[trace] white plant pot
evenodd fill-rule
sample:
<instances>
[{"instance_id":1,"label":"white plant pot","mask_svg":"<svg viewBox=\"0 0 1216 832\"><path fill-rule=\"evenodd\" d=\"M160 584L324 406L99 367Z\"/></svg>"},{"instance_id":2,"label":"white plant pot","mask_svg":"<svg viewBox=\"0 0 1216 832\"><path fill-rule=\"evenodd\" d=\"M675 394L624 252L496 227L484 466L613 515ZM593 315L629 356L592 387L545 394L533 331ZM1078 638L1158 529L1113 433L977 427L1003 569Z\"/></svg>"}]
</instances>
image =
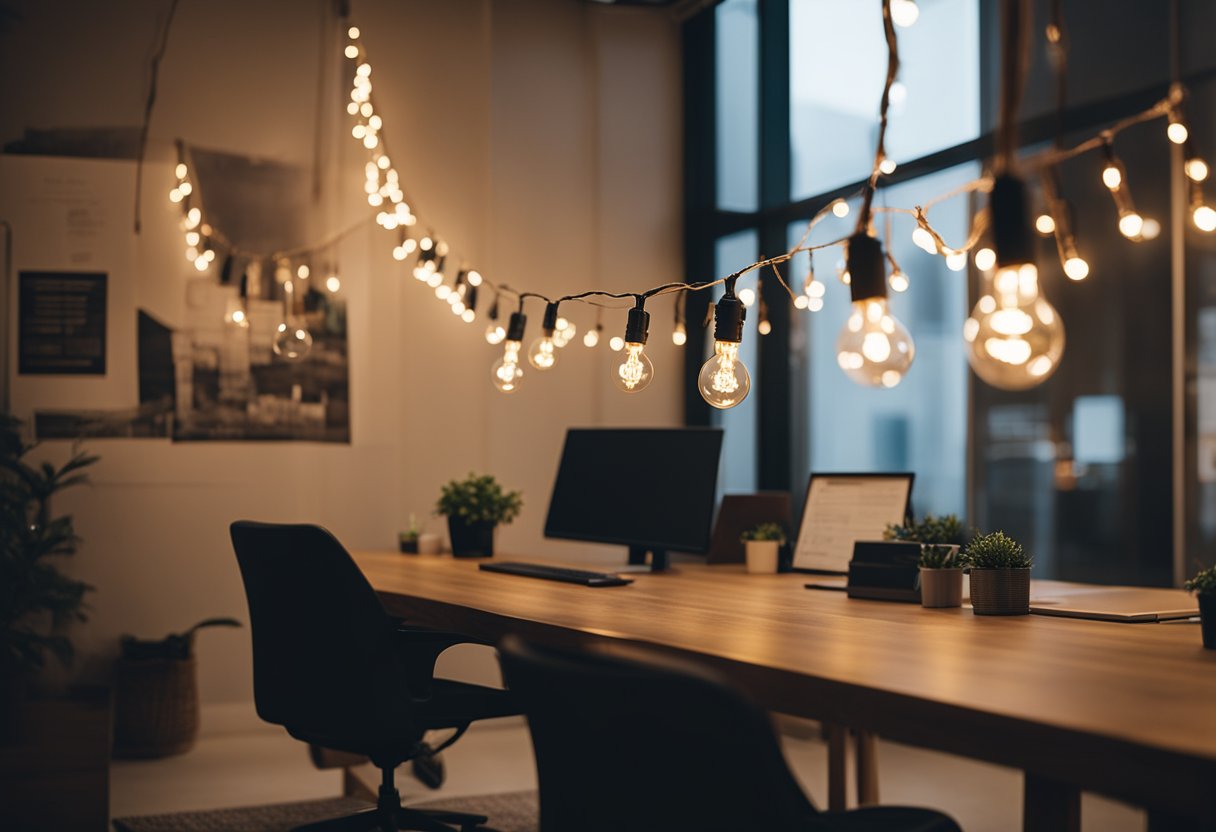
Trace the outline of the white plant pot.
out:
<instances>
[{"instance_id":1,"label":"white plant pot","mask_svg":"<svg viewBox=\"0 0 1216 832\"><path fill-rule=\"evenodd\" d=\"M779 543L775 541L746 541L745 546L747 573L762 574L773 574L777 572Z\"/></svg>"},{"instance_id":2,"label":"white plant pot","mask_svg":"<svg viewBox=\"0 0 1216 832\"><path fill-rule=\"evenodd\" d=\"M418 538L418 550L419 554L437 554L441 552L442 548L442 537L436 533L421 533Z\"/></svg>"}]
</instances>

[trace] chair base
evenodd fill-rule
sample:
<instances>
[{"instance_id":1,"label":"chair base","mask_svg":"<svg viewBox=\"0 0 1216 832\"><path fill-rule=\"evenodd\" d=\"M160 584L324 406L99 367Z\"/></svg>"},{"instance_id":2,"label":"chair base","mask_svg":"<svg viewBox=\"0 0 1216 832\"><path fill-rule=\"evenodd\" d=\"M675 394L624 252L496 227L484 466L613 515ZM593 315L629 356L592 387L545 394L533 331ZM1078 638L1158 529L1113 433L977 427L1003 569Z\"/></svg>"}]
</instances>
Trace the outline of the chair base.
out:
<instances>
[{"instance_id":1,"label":"chair base","mask_svg":"<svg viewBox=\"0 0 1216 832\"><path fill-rule=\"evenodd\" d=\"M419 810L402 806L400 795L393 783L393 768L382 769L383 781L379 791L376 807L367 809L354 814L296 827L292 832L362 832L408 830L415 832L493 832L483 825L489 820L486 816L466 813L437 810Z\"/></svg>"}]
</instances>

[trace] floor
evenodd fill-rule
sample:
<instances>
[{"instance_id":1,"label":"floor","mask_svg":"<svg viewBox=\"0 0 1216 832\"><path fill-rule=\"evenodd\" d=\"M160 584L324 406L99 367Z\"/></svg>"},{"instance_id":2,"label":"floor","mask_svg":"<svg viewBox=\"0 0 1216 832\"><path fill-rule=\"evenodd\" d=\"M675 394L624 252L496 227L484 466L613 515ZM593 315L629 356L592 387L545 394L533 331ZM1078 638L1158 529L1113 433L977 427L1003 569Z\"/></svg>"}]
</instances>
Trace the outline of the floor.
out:
<instances>
[{"instance_id":1,"label":"floor","mask_svg":"<svg viewBox=\"0 0 1216 832\"><path fill-rule=\"evenodd\" d=\"M303 746L278 730L265 729L256 732L203 737L189 754L160 761L116 761L111 768L111 810L114 817L294 801L340 794L341 773L314 769ZM1021 777L1016 771L890 743L879 743L881 802L928 805L950 812L967 832L1015 832L1021 825ZM441 797L536 788L530 745L525 726L519 720L503 720L475 725L461 741L444 753L448 777L441 791L430 791L406 774L399 774L398 785L408 803ZM804 787L819 806L826 802L826 747L813 732L794 728L784 739L787 756ZM1086 794L1082 810L1084 832L1144 832L1144 813L1121 804ZM374 771L367 771L363 779L374 779Z\"/></svg>"}]
</instances>

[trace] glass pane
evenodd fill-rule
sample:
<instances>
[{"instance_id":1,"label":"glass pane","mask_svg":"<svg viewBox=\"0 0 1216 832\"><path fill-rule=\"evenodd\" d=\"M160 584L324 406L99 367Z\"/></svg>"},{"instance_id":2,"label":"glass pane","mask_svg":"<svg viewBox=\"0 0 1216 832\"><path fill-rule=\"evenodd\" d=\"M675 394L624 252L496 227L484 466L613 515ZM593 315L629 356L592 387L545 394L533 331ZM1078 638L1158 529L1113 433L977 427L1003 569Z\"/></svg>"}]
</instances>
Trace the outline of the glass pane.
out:
<instances>
[{"instance_id":1,"label":"glass pane","mask_svg":"<svg viewBox=\"0 0 1216 832\"><path fill-rule=\"evenodd\" d=\"M755 211L758 207L759 150L759 30L757 0L726 0L715 9L716 40L715 44L717 83L716 93L717 206L723 210Z\"/></svg>"},{"instance_id":2,"label":"glass pane","mask_svg":"<svg viewBox=\"0 0 1216 832\"><path fill-rule=\"evenodd\" d=\"M728 410L714 411L715 423L725 429L720 478L721 492L726 493L751 493L757 490L757 463L758 453L757 434L759 393L758 374L757 316L753 305L748 311L744 337L740 347L740 358L750 371L752 387L748 398L738 405ZM755 261L757 257L758 233L749 230L718 239L715 249L715 274L727 275ZM756 278L753 274L740 279L736 292L749 288L754 292ZM707 358L713 354L712 325L708 331L704 354ZM722 287L715 287L714 300L722 296Z\"/></svg>"},{"instance_id":3,"label":"glass pane","mask_svg":"<svg viewBox=\"0 0 1216 832\"><path fill-rule=\"evenodd\" d=\"M794 199L802 199L862 179L870 173L877 134L879 105L887 68L887 53L879 3L832 0L790 0L790 120L792 155L791 188ZM893 90L887 145L889 155L899 163L978 137L980 130L979 67L979 16L977 0L919 0L921 12L913 26L897 29L901 63L899 86Z\"/></svg>"},{"instance_id":4,"label":"glass pane","mask_svg":"<svg viewBox=\"0 0 1216 832\"><path fill-rule=\"evenodd\" d=\"M918 513L965 513L966 434L968 370L960 329L968 311L966 276L947 270L943 258L928 255L911 242L914 220L904 215L893 216L890 249L911 284L904 293L890 292L890 312L908 328L916 345L916 360L900 384L891 390L862 387L850 380L837 365L835 341L851 310L850 290L838 280L844 264L840 247L814 251L815 278L826 285L822 310L797 312L804 351L806 395L801 481L812 471L857 472L914 471L913 508ZM968 164L891 188L885 197L893 205L914 205L976 177L979 166ZM971 219L965 197L939 205L933 212L933 223L947 240L964 239ZM831 217L816 228L811 242L832 240L850 233L854 217L839 220ZM808 263L806 254L796 259L791 273L801 289ZM791 246L801 238L806 225L800 222L789 228Z\"/></svg>"}]
</instances>

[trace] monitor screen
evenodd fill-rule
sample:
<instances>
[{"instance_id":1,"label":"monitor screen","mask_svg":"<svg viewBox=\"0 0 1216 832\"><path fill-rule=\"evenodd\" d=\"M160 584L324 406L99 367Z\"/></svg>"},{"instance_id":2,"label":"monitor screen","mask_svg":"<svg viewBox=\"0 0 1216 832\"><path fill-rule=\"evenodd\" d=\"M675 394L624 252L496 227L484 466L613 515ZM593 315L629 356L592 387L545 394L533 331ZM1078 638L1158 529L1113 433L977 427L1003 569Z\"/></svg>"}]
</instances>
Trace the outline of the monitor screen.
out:
<instances>
[{"instance_id":1,"label":"monitor screen","mask_svg":"<svg viewBox=\"0 0 1216 832\"><path fill-rule=\"evenodd\" d=\"M569 539L690 552L703 552L708 549L715 502L722 430L712 428L679 429L572 429L568 431L544 529L546 537Z\"/></svg>"}]
</instances>

